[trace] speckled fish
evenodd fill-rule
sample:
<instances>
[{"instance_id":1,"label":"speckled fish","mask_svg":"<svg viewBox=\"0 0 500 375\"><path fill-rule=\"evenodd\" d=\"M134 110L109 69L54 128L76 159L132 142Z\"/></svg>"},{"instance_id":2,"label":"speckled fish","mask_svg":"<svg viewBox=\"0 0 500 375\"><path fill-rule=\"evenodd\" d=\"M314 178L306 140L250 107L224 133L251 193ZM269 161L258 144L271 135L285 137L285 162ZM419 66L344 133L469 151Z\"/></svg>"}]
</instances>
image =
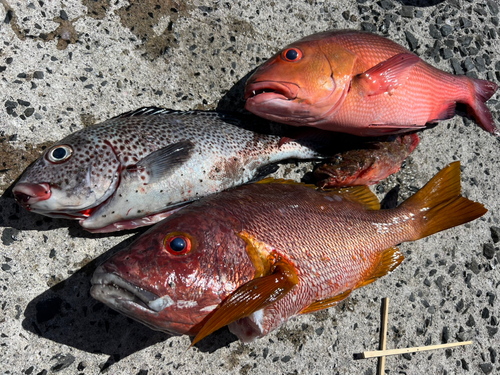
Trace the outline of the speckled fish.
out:
<instances>
[{"instance_id":1,"label":"speckled fish","mask_svg":"<svg viewBox=\"0 0 500 375\"><path fill-rule=\"evenodd\" d=\"M312 147L319 144L304 139L280 144L280 136L258 134L238 126L257 127L263 125L253 116L241 116L201 111L183 112L154 108L143 108L114 118L71 134L46 150L42 156L26 170L12 190L17 201L28 210L48 216L78 219L83 228L92 232L109 232L134 228L155 223L174 212L184 204L206 195L224 190L250 181L258 176L262 167L290 158L307 159L320 157Z\"/></svg>"},{"instance_id":2,"label":"speckled fish","mask_svg":"<svg viewBox=\"0 0 500 375\"><path fill-rule=\"evenodd\" d=\"M225 324L241 340L246 342L265 335L294 316L327 308L346 298L352 291L370 283L394 270L404 258L396 245L402 242L413 241L478 218L488 211L482 205L460 196L460 163L455 162L442 170L423 188L395 209L379 210L379 202L366 186L329 191L318 191L308 186L284 181L250 184L207 197L172 215L146 232L127 248L113 256L97 268L92 279L92 296L120 312L141 322L154 329L176 334L196 335L193 344Z\"/></svg>"},{"instance_id":3,"label":"speckled fish","mask_svg":"<svg viewBox=\"0 0 500 375\"><path fill-rule=\"evenodd\" d=\"M254 72L247 82L245 91L246 109L264 118L286 124L300 126L311 126L327 130L367 136L405 132L425 127L429 123L433 123L453 117L457 103L466 105L468 115L487 131L498 134L492 115L484 103L496 92L498 85L492 82L464 76L453 75L433 67L405 48L390 40L370 33L350 30L324 32L308 36L289 45L272 57Z\"/></svg>"},{"instance_id":4,"label":"speckled fish","mask_svg":"<svg viewBox=\"0 0 500 375\"><path fill-rule=\"evenodd\" d=\"M142 108L72 134L49 148L21 177L12 190L17 201L30 211L53 217L73 218L79 220L82 227L91 232L110 232L150 225L166 217L195 199L245 183L268 174L271 164L291 158L299 159L324 158L318 152L343 151L336 159L343 159L334 167L322 166L323 173L319 182L322 187L372 183L397 171L411 150L398 138L392 141L380 140L380 150L375 151L370 142L360 138L326 132L299 132L297 139L257 133L248 129L269 131L269 125L254 116L199 111L183 112L154 108ZM360 163L358 159L371 160L376 163Z\"/></svg>"}]
</instances>

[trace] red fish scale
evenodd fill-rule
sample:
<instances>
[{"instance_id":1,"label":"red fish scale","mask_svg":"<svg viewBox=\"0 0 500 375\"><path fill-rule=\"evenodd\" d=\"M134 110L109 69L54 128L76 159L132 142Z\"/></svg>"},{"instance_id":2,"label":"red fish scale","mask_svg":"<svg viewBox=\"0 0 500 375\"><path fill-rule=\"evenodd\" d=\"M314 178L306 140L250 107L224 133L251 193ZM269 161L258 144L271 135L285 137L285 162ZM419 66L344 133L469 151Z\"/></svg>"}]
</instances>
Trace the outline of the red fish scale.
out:
<instances>
[{"instance_id":1,"label":"red fish scale","mask_svg":"<svg viewBox=\"0 0 500 375\"><path fill-rule=\"evenodd\" d=\"M340 195L319 194L311 188L292 186L255 184L233 191L224 202L224 207L229 217L233 216L238 217L244 230L259 241L271 246L294 266L300 281L293 291L276 303L266 308L264 315L264 334L280 325L281 322L296 314L314 302L338 295L347 290L353 289L370 276L380 259L382 251L415 236L415 222L396 223L410 213L401 209L386 211L366 211L359 204L340 199ZM381 234L374 222L391 229Z\"/></svg>"},{"instance_id":2,"label":"red fish scale","mask_svg":"<svg viewBox=\"0 0 500 375\"><path fill-rule=\"evenodd\" d=\"M453 75L437 69L422 60L412 69L411 77L403 86L396 89L392 95L383 94L370 97L358 95L348 95L344 103L337 114L331 118L336 123L364 124L378 122L385 124L412 125L423 125L427 122L438 119L432 117L443 103L454 101L468 101L470 94L468 84L465 78ZM371 34L348 33L340 33L329 40L325 40L325 50L329 51L332 46L329 41L337 43L358 55L353 76L361 73L397 54L404 53L410 53L407 49L387 39ZM412 111L417 107L419 111Z\"/></svg>"}]
</instances>

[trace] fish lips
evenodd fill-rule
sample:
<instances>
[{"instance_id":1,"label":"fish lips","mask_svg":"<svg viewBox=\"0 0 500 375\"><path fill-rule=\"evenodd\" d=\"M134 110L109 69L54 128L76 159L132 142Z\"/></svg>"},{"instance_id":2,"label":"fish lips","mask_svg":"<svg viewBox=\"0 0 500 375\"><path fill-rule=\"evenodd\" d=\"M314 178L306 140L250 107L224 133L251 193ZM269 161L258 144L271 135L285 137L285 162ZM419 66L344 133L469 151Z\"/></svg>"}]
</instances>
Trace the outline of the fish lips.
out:
<instances>
[{"instance_id":1,"label":"fish lips","mask_svg":"<svg viewBox=\"0 0 500 375\"><path fill-rule=\"evenodd\" d=\"M244 96L246 101L250 99L258 103L276 99L289 100L297 99L297 94L300 89L297 84L289 82L267 81L261 81L257 82L247 83Z\"/></svg>"},{"instance_id":2,"label":"fish lips","mask_svg":"<svg viewBox=\"0 0 500 375\"><path fill-rule=\"evenodd\" d=\"M47 183L41 183L37 184L33 183L18 183L13 189L12 191L17 202L24 208L31 211L31 205L36 203L42 201L46 200L50 198L52 194L50 185Z\"/></svg>"},{"instance_id":3,"label":"fish lips","mask_svg":"<svg viewBox=\"0 0 500 375\"><path fill-rule=\"evenodd\" d=\"M301 100L298 96L300 88L297 84L289 82L263 81L257 82L249 82L246 87L245 94L246 103L245 108L249 111L259 116L269 120L292 125L303 125L309 123L312 119L310 115L310 105L305 100Z\"/></svg>"},{"instance_id":4,"label":"fish lips","mask_svg":"<svg viewBox=\"0 0 500 375\"><path fill-rule=\"evenodd\" d=\"M32 183L20 182L13 187L13 194L16 200L21 206L29 211L56 218L77 219L84 220L90 216L109 199L113 196L120 183L119 173L116 173L107 190L101 197L96 197L92 195L94 199L90 205L87 201L75 200L78 195L68 193L59 189L57 185L54 185L47 182L39 183ZM62 206L61 202L66 202Z\"/></svg>"},{"instance_id":5,"label":"fish lips","mask_svg":"<svg viewBox=\"0 0 500 375\"><path fill-rule=\"evenodd\" d=\"M161 297L151 292L137 286L127 281L121 277L113 273L107 272L101 264L96 270L91 280L92 287L90 292L92 297L124 315L140 322L152 329L166 332L172 334L182 334L191 333L194 325L189 319L189 314L180 314L178 318L170 311L169 307L175 307L177 303L168 295ZM186 321L182 321L184 317Z\"/></svg>"}]
</instances>

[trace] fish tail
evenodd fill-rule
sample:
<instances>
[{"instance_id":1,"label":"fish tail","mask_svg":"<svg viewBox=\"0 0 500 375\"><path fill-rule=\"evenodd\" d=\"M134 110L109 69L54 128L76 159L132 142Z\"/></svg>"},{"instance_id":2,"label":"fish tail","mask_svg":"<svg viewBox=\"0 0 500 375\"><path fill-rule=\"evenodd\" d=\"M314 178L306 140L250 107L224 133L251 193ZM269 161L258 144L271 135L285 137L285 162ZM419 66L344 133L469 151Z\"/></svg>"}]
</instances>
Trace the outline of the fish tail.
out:
<instances>
[{"instance_id":1,"label":"fish tail","mask_svg":"<svg viewBox=\"0 0 500 375\"><path fill-rule=\"evenodd\" d=\"M416 229L413 240L420 239L438 232L447 229L469 222L485 214L487 210L482 204L472 201L460 195L461 188L460 179L460 162L458 161L448 165L435 175L424 187L411 197L404 202L401 207L407 209L415 215L415 219L420 220L420 225L415 226Z\"/></svg>"},{"instance_id":2,"label":"fish tail","mask_svg":"<svg viewBox=\"0 0 500 375\"><path fill-rule=\"evenodd\" d=\"M466 102L468 115L476 121L482 128L491 133L496 135L500 135L499 131L497 128L490 111L484 103L497 91L498 86L495 82L467 77L470 94L467 104Z\"/></svg>"}]
</instances>

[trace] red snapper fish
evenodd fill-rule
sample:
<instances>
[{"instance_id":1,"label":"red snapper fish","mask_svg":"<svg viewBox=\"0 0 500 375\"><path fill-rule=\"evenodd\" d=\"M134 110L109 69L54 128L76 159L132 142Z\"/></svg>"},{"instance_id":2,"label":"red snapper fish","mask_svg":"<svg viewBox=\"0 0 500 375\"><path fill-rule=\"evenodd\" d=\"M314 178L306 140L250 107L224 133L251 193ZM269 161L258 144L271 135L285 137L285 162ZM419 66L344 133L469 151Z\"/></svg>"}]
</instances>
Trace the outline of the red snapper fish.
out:
<instances>
[{"instance_id":1,"label":"red snapper fish","mask_svg":"<svg viewBox=\"0 0 500 375\"><path fill-rule=\"evenodd\" d=\"M460 163L455 162L442 170L423 188L395 209L381 210L376 196L365 186L319 192L310 186L281 180L247 185L207 197L170 216L150 229L127 248L113 256L97 268L92 279L91 295L112 308L157 330L178 334L196 335L193 344L225 325L242 341L247 342L267 334L294 316L331 307L347 297L352 291L370 283L394 270L405 258L396 245L402 242L413 241L478 218L488 211L482 205L460 196Z\"/></svg>"},{"instance_id":2,"label":"red snapper fish","mask_svg":"<svg viewBox=\"0 0 500 375\"><path fill-rule=\"evenodd\" d=\"M493 118L485 103L497 90L497 84L489 81L454 75L433 67L403 47L388 39L369 33L351 30L324 32L308 36L289 45L272 57L254 72L247 82L245 90L246 109L266 119L297 126L310 126L322 129L364 136L398 133L424 128L427 124L454 117L457 103L465 104L469 116L488 132L499 134Z\"/></svg>"}]
</instances>

